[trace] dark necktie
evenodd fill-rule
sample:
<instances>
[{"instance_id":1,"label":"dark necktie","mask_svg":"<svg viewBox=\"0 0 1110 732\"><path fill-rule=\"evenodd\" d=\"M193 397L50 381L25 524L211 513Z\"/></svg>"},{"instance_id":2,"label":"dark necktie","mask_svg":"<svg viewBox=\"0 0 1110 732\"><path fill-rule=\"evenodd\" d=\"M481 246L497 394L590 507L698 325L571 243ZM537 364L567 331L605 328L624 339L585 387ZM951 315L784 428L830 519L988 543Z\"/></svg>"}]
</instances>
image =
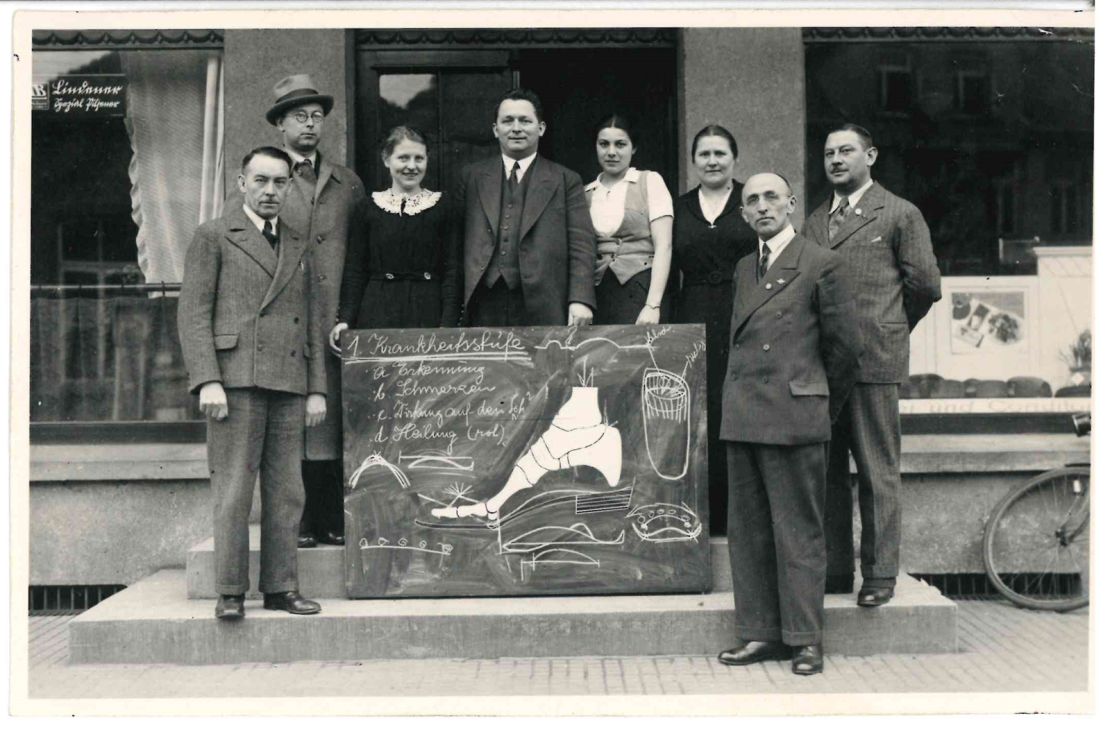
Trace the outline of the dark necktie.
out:
<instances>
[{"instance_id":1,"label":"dark necktie","mask_svg":"<svg viewBox=\"0 0 1110 732\"><path fill-rule=\"evenodd\" d=\"M265 220L263 229L261 230L264 237L275 251L278 241L278 236L275 232L271 220Z\"/></svg>"},{"instance_id":2,"label":"dark necktie","mask_svg":"<svg viewBox=\"0 0 1110 732\"><path fill-rule=\"evenodd\" d=\"M769 247L765 242L761 242L761 253L758 264L758 276L761 281L765 277L769 264L769 259L770 251Z\"/></svg>"},{"instance_id":3,"label":"dark necktie","mask_svg":"<svg viewBox=\"0 0 1110 732\"><path fill-rule=\"evenodd\" d=\"M847 214L848 206L848 197L842 197L837 208L829 218L828 231L828 236L830 243L835 239L836 235L844 221Z\"/></svg>"},{"instance_id":4,"label":"dark necktie","mask_svg":"<svg viewBox=\"0 0 1110 732\"><path fill-rule=\"evenodd\" d=\"M315 172L312 161L307 158L297 163L294 167L294 173L313 183L315 182L316 178Z\"/></svg>"},{"instance_id":5,"label":"dark necktie","mask_svg":"<svg viewBox=\"0 0 1110 732\"><path fill-rule=\"evenodd\" d=\"M520 165L517 160L513 165L509 175L508 183L510 192L515 192L519 184L518 173L520 169Z\"/></svg>"}]
</instances>

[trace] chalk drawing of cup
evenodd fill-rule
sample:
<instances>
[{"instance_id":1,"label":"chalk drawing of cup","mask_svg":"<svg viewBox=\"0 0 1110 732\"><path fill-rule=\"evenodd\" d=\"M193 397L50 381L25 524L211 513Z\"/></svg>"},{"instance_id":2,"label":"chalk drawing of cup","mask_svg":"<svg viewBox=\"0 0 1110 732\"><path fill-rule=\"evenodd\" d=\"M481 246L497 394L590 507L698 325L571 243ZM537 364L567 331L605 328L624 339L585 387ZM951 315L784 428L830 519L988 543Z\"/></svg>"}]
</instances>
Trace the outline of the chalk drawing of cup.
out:
<instances>
[{"instance_id":1,"label":"chalk drawing of cup","mask_svg":"<svg viewBox=\"0 0 1110 732\"><path fill-rule=\"evenodd\" d=\"M672 480L679 480L685 477L688 467L690 446L690 387L680 375L659 368L647 368L644 373L641 390L645 445L652 467L661 478Z\"/></svg>"}]
</instances>

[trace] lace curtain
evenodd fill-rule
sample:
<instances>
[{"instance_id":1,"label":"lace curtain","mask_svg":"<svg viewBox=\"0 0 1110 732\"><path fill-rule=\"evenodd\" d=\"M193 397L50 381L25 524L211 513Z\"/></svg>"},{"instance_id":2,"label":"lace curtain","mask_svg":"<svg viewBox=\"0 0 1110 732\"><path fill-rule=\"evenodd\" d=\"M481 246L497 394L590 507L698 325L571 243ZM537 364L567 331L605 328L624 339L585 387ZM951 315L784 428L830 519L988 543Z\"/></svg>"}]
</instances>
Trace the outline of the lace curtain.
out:
<instances>
[{"instance_id":1,"label":"lace curtain","mask_svg":"<svg viewBox=\"0 0 1110 732\"><path fill-rule=\"evenodd\" d=\"M129 82L128 112L125 121L133 152L128 171L131 183L132 218L137 226L137 260L147 283L181 282L186 250L198 224L220 215L224 193L223 178L224 94L222 53L209 51L143 51L121 52L122 65Z\"/></svg>"}]
</instances>

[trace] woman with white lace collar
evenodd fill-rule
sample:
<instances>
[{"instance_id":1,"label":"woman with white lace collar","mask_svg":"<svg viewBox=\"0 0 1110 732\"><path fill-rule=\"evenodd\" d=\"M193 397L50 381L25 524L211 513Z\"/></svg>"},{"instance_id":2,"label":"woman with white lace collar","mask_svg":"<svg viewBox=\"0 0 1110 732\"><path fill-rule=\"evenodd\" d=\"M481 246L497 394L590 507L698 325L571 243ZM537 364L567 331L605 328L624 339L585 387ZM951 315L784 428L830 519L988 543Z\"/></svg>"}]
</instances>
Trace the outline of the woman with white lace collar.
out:
<instances>
[{"instance_id":1,"label":"woman with white lace collar","mask_svg":"<svg viewBox=\"0 0 1110 732\"><path fill-rule=\"evenodd\" d=\"M348 244L336 324L331 333L332 344L336 347L340 332L348 328L428 328L456 326L459 315L459 252L448 209L448 198L422 186L428 164L427 145L423 135L413 128L401 126L391 130L381 148L382 162L391 175L392 185L386 190L374 192L361 206L359 222Z\"/></svg>"}]
</instances>

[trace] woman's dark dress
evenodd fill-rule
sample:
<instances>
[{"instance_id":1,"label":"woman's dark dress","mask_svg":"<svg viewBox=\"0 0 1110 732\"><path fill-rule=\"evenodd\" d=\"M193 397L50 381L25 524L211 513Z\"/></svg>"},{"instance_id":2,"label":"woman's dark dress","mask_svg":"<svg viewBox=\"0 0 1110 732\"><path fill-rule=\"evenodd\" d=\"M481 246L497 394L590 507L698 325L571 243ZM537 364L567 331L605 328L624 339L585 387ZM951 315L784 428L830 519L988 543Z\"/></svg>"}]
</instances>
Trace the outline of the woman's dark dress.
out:
<instances>
[{"instance_id":1,"label":"woman's dark dress","mask_svg":"<svg viewBox=\"0 0 1110 732\"><path fill-rule=\"evenodd\" d=\"M353 329L378 328L429 328L457 326L460 312L459 252L448 205L448 196L444 195L434 205L415 214L386 212L371 197L364 200L358 213L358 220L348 244L340 296L338 322L346 322Z\"/></svg>"},{"instance_id":2,"label":"woman's dark dress","mask_svg":"<svg viewBox=\"0 0 1110 732\"><path fill-rule=\"evenodd\" d=\"M676 200L673 245L673 266L682 272L683 284L675 299L674 321L680 323L704 323L706 327L707 398L710 502L710 529L713 534L723 534L726 529L727 472L724 446L718 438L721 419L722 386L729 353L729 329L733 303L733 272L739 259L755 251L757 244L756 234L741 216L741 184L734 181L732 194L712 227L703 216L696 187Z\"/></svg>"}]
</instances>

